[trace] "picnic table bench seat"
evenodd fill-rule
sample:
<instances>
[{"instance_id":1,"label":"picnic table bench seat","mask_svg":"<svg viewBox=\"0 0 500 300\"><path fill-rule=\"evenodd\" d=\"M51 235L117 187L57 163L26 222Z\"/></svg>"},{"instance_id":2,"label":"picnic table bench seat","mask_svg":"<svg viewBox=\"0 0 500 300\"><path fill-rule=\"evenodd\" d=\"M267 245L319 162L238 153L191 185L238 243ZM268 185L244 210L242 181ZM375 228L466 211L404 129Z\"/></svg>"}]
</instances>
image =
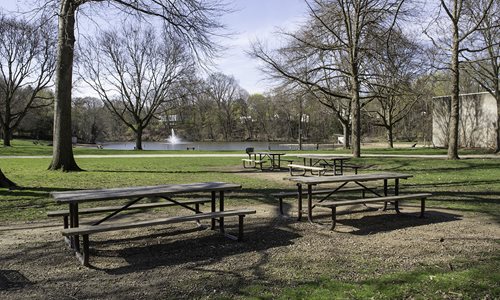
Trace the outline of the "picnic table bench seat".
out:
<instances>
[{"instance_id":1,"label":"picnic table bench seat","mask_svg":"<svg viewBox=\"0 0 500 300\"><path fill-rule=\"evenodd\" d=\"M349 200L325 201L316 204L316 206L330 208L332 212L332 221L331 230L334 230L336 223L336 208L342 206L371 203L380 202L385 202L383 203L391 202L395 202L395 209L397 213L400 213L399 208L399 201L406 200L421 200L421 208L420 217L423 218L425 209L425 199L433 195L430 193L417 193L415 194L409 194L392 196L378 197Z\"/></svg>"},{"instance_id":2,"label":"picnic table bench seat","mask_svg":"<svg viewBox=\"0 0 500 300\"><path fill-rule=\"evenodd\" d=\"M348 168L353 170L355 174L358 174L358 169L364 168L364 166L362 165L349 164L343 163L342 166L342 172L346 169ZM319 164L323 167L327 169L332 165L329 164Z\"/></svg>"},{"instance_id":3,"label":"picnic table bench seat","mask_svg":"<svg viewBox=\"0 0 500 300\"><path fill-rule=\"evenodd\" d=\"M360 191L362 192L362 196L364 199L365 195L365 191L363 188L359 187L347 187L349 188L344 188L339 190L335 189L325 189L313 190L311 194L316 195L329 194L335 192L355 192ZM287 191L289 192L283 192L275 193L271 194L271 195L279 200L279 206L280 214L284 216L283 207L283 199L285 198L298 197L298 192L296 191ZM307 192L303 190L302 195L307 196Z\"/></svg>"},{"instance_id":4,"label":"picnic table bench seat","mask_svg":"<svg viewBox=\"0 0 500 300\"><path fill-rule=\"evenodd\" d=\"M258 164L260 167L261 170L262 168L262 164L266 162L265 160L247 159L242 159L243 167L246 168L255 168ZM248 165L246 164L247 162L248 164Z\"/></svg>"},{"instance_id":5,"label":"picnic table bench seat","mask_svg":"<svg viewBox=\"0 0 500 300\"><path fill-rule=\"evenodd\" d=\"M194 211L200 212L199 205L211 202L211 199L194 199L192 200L184 201L176 203L172 202L160 202L148 203L134 204L126 208L126 210L150 209L152 208L167 207L181 205L195 205ZM123 205L119 206L107 206L95 207L79 209L78 214L93 214L107 212L112 212L121 209ZM49 211L47 214L48 217L63 217L64 228L68 228L69 223L68 219L69 215L69 210L67 209L65 210Z\"/></svg>"},{"instance_id":6,"label":"picnic table bench seat","mask_svg":"<svg viewBox=\"0 0 500 300\"><path fill-rule=\"evenodd\" d=\"M220 232L233 239L240 241L243 239L243 220L246 215L255 214L256 210L246 209L240 209L238 210L230 210L214 212L202 213L186 216L178 216L142 221L137 221L121 223L107 224L103 224L88 226L82 226L71 228L66 228L61 231L62 235L66 237L77 236L82 236L82 252L75 252L77 257L84 266L89 266L89 235L91 234L114 231L153 226L193 221L197 222L202 219L206 219L221 218L235 216L239 216L238 231L238 235L234 236L225 233L222 227Z\"/></svg>"},{"instance_id":7,"label":"picnic table bench seat","mask_svg":"<svg viewBox=\"0 0 500 300\"><path fill-rule=\"evenodd\" d=\"M303 170L303 173L300 175L305 175L306 171L311 171L311 174L315 174L312 172L318 172L317 174L320 176L325 173L327 169L323 167L308 166L304 165L294 164L290 164L288 165L290 173L291 176L295 176L293 173L293 169L298 169Z\"/></svg>"}]
</instances>

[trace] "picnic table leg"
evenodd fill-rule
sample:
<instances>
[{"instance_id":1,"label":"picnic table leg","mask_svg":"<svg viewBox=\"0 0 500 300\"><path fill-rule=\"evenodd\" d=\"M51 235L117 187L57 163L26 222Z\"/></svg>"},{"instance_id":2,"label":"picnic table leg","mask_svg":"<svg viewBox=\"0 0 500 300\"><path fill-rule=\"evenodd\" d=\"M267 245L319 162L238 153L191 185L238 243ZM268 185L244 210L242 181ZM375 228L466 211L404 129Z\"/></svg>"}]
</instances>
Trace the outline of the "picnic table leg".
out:
<instances>
[{"instance_id":1,"label":"picnic table leg","mask_svg":"<svg viewBox=\"0 0 500 300\"><path fill-rule=\"evenodd\" d=\"M270 155L266 155L263 157L267 156L268 156L268 157L270 161L270 170L273 170L275 165L274 158L274 156Z\"/></svg>"},{"instance_id":2,"label":"picnic table leg","mask_svg":"<svg viewBox=\"0 0 500 300\"><path fill-rule=\"evenodd\" d=\"M297 183L298 197L298 219L296 220L300 221L302 216L302 185L299 183Z\"/></svg>"},{"instance_id":3,"label":"picnic table leg","mask_svg":"<svg viewBox=\"0 0 500 300\"><path fill-rule=\"evenodd\" d=\"M239 241L243 240L244 231L243 230L243 222L245 215L239 215L239 227L237 240Z\"/></svg>"},{"instance_id":4,"label":"picnic table leg","mask_svg":"<svg viewBox=\"0 0 500 300\"><path fill-rule=\"evenodd\" d=\"M384 183L383 187L384 191L384 195L385 197L388 196L388 180L386 179L384 179ZM386 211L387 209L387 202L384 202L384 206L383 211Z\"/></svg>"},{"instance_id":5,"label":"picnic table leg","mask_svg":"<svg viewBox=\"0 0 500 300\"><path fill-rule=\"evenodd\" d=\"M223 210L224 212L224 191L220 191L219 196L219 203L221 213ZM224 233L224 219L225 218L221 217L219 219L219 229L221 233Z\"/></svg>"},{"instance_id":6,"label":"picnic table leg","mask_svg":"<svg viewBox=\"0 0 500 300\"><path fill-rule=\"evenodd\" d=\"M332 214L332 218L331 216L332 220L331 229L329 229L333 231L336 225L336 208L335 206L331 208Z\"/></svg>"},{"instance_id":7,"label":"picnic table leg","mask_svg":"<svg viewBox=\"0 0 500 300\"><path fill-rule=\"evenodd\" d=\"M89 257L90 253L89 246L89 236L87 235L83 235L83 247L82 260L82 264L87 267L89 266Z\"/></svg>"},{"instance_id":8,"label":"picnic table leg","mask_svg":"<svg viewBox=\"0 0 500 300\"><path fill-rule=\"evenodd\" d=\"M311 224L313 222L312 211L312 185L308 184L307 188L308 194L308 220Z\"/></svg>"},{"instance_id":9,"label":"picnic table leg","mask_svg":"<svg viewBox=\"0 0 500 300\"><path fill-rule=\"evenodd\" d=\"M422 218L424 218L425 204L425 198L421 199L421 212L419 217Z\"/></svg>"},{"instance_id":10,"label":"picnic table leg","mask_svg":"<svg viewBox=\"0 0 500 300\"><path fill-rule=\"evenodd\" d=\"M215 212L216 210L216 193L217 192L213 191L211 193L211 212ZM211 221L211 229L214 230L215 230L215 222L216 222L215 218L212 218Z\"/></svg>"},{"instance_id":11,"label":"picnic table leg","mask_svg":"<svg viewBox=\"0 0 500 300\"><path fill-rule=\"evenodd\" d=\"M395 196L397 196L399 195L399 180L397 177L395 180L395 192L394 190ZM399 208L399 202L397 201L395 201L395 211L398 213L400 213Z\"/></svg>"},{"instance_id":12,"label":"picnic table leg","mask_svg":"<svg viewBox=\"0 0 500 300\"><path fill-rule=\"evenodd\" d=\"M71 203L69 204L70 222L70 226L71 228L78 227L79 225L78 207L78 203ZM70 238L71 240L71 246L75 251L79 252L80 249L79 236L77 235Z\"/></svg>"}]
</instances>

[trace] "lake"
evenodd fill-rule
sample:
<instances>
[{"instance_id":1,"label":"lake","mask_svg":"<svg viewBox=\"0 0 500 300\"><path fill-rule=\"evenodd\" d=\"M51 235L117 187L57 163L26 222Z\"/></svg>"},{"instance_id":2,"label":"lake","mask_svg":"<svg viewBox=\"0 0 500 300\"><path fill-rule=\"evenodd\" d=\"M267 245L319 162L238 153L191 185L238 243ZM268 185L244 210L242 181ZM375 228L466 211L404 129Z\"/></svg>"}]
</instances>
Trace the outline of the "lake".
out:
<instances>
[{"instance_id":1,"label":"lake","mask_svg":"<svg viewBox=\"0 0 500 300\"><path fill-rule=\"evenodd\" d=\"M189 150L206 150L210 151L219 150L230 150L243 151L248 147L252 147L256 150L298 150L298 144L271 142L184 142L173 144L166 142L143 142L143 150L187 150L189 147ZM133 150L135 146L135 142L110 142L108 143L102 143L103 149L126 150ZM303 144L303 150L317 150L318 144ZM332 149L334 145L330 144L319 144L320 149Z\"/></svg>"}]
</instances>

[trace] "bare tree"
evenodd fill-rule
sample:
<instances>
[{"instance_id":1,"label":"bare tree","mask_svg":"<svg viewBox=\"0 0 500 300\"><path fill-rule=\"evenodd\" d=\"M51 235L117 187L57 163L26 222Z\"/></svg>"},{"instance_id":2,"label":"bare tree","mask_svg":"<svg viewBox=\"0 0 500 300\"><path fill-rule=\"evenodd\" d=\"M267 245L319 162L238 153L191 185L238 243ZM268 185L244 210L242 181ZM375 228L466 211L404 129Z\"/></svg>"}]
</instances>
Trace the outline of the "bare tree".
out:
<instances>
[{"instance_id":1,"label":"bare tree","mask_svg":"<svg viewBox=\"0 0 500 300\"><path fill-rule=\"evenodd\" d=\"M206 92L211 99L217 103L219 124L222 130L224 140L227 141L231 139L236 120L236 114L235 109L237 101L240 99L248 97L247 93L239 86L234 77L219 73L213 73L206 79Z\"/></svg>"},{"instance_id":2,"label":"bare tree","mask_svg":"<svg viewBox=\"0 0 500 300\"><path fill-rule=\"evenodd\" d=\"M17 128L29 110L44 107L52 104L52 98L47 98L41 92L50 86L55 67L55 33L52 26L46 20L42 20L37 23L31 23L25 19L15 19L0 14L0 125L2 129L4 146L10 146L13 131Z\"/></svg>"},{"instance_id":3,"label":"bare tree","mask_svg":"<svg viewBox=\"0 0 500 300\"><path fill-rule=\"evenodd\" d=\"M467 53L461 53L464 60L465 72L477 82L483 89L487 91L496 99L497 107L496 141L495 152L500 153L500 3L494 0L491 7L484 16L482 25L476 32L468 42L468 48L477 50ZM478 23L482 17L479 12L471 15ZM471 6L471 10L480 10L485 4ZM478 52L477 45L481 45ZM487 2L487 0L481 0L481 2Z\"/></svg>"},{"instance_id":4,"label":"bare tree","mask_svg":"<svg viewBox=\"0 0 500 300\"><path fill-rule=\"evenodd\" d=\"M373 104L367 110L373 121L373 125L385 128L388 146L393 149L394 137L394 127L408 115L416 102L423 99L424 95L422 89L424 82L426 69L424 68L423 57L423 49L414 41L409 40L401 31L394 30L389 38L381 44L375 45L379 50L377 53L377 63L370 66L372 73L378 75L369 83L370 91L375 97Z\"/></svg>"},{"instance_id":5,"label":"bare tree","mask_svg":"<svg viewBox=\"0 0 500 300\"><path fill-rule=\"evenodd\" d=\"M389 34L396 23L397 17L402 11L403 0L313 0L308 2L310 13L310 22L296 33L284 33L291 41L288 46L280 49L274 55L268 52L261 43L254 43L252 51L253 55L261 60L267 65L268 71L276 77L284 77L310 87L314 90L339 99L348 99L351 103L351 110L352 152L354 157L360 157L361 134L360 119L361 103L366 94L366 82L374 75L366 73L366 66L369 62L372 51L377 51L370 47L374 40L383 39ZM340 79L346 79L347 84L342 90L329 88L326 82L338 81Z\"/></svg>"},{"instance_id":6,"label":"bare tree","mask_svg":"<svg viewBox=\"0 0 500 300\"><path fill-rule=\"evenodd\" d=\"M352 101L343 97L335 96L329 93L326 93L320 89L313 89L311 93L320 103L332 110L332 111L342 126L344 140L343 147L345 149L350 149L351 131L351 109ZM343 89L348 85L346 78L341 79L325 80L325 84L329 90L335 91L339 94L342 94ZM368 103L366 102L360 104L361 107Z\"/></svg>"},{"instance_id":7,"label":"bare tree","mask_svg":"<svg viewBox=\"0 0 500 300\"><path fill-rule=\"evenodd\" d=\"M72 112L73 118L73 130L78 138L87 143L95 144L98 139L102 140L106 132L106 122L105 122L107 111L100 99L89 97L85 97L83 98L79 98L73 99L72 104L73 108Z\"/></svg>"},{"instance_id":8,"label":"bare tree","mask_svg":"<svg viewBox=\"0 0 500 300\"><path fill-rule=\"evenodd\" d=\"M152 26L143 30L131 25L119 32L113 31L105 32L101 37L89 42L81 56L83 73L81 78L95 90L108 109L112 112L135 133L136 141L135 149L142 150L142 138L144 129L149 125L160 106L176 97L173 93L173 87L194 68L193 61L183 45L178 39L167 40L167 36L158 37Z\"/></svg>"},{"instance_id":9,"label":"bare tree","mask_svg":"<svg viewBox=\"0 0 500 300\"><path fill-rule=\"evenodd\" d=\"M458 153L459 125L459 116L460 106L459 102L460 86L460 72L461 64L460 57L462 52L476 51L469 48L466 45L467 40L481 27L486 16L492 5L495 0L480 1L466 0L440 0L440 7L441 9L436 17L432 22L438 25L433 38L432 34L428 34L435 46L439 48L442 52L449 57L448 67L451 72L451 98L449 128L448 147L448 159L452 160L459 159ZM447 18L448 24L444 25L438 21L443 13ZM473 15L477 14L479 19ZM481 8L477 9L478 5Z\"/></svg>"},{"instance_id":10,"label":"bare tree","mask_svg":"<svg viewBox=\"0 0 500 300\"><path fill-rule=\"evenodd\" d=\"M161 20L172 37L178 38L186 42L190 48L200 59L213 57L218 48L213 40L223 26L218 21L220 16L227 11L224 3L218 0L203 1L199 0L181 0L175 1L161 0L46 0L46 6L53 5L58 11L59 25L56 76L56 92L54 122L53 159L49 167L51 170L76 171L80 170L74 159L71 141L71 100L75 38L76 13L83 4L97 5L96 9L107 10L116 8L128 14L133 14L142 18L148 17Z\"/></svg>"}]
</instances>

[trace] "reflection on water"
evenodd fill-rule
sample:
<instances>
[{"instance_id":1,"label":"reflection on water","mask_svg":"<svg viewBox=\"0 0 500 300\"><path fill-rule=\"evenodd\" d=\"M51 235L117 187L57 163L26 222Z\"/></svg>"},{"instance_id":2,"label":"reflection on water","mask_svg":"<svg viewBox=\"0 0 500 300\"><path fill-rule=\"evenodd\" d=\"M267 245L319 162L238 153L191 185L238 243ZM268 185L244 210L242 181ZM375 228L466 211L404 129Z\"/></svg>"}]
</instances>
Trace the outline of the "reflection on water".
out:
<instances>
[{"instance_id":1,"label":"reflection on water","mask_svg":"<svg viewBox=\"0 0 500 300\"><path fill-rule=\"evenodd\" d=\"M146 150L239 150L243 151L248 147L252 147L256 150L298 150L298 144L292 144L268 142L185 142L174 144L163 142L143 142L143 149ZM104 149L125 150L133 150L135 146L135 142L114 142L110 143L106 143L102 144ZM316 144L303 144L303 150L315 150L319 146ZM320 149L332 149L333 145L320 144Z\"/></svg>"}]
</instances>

